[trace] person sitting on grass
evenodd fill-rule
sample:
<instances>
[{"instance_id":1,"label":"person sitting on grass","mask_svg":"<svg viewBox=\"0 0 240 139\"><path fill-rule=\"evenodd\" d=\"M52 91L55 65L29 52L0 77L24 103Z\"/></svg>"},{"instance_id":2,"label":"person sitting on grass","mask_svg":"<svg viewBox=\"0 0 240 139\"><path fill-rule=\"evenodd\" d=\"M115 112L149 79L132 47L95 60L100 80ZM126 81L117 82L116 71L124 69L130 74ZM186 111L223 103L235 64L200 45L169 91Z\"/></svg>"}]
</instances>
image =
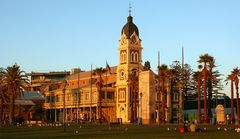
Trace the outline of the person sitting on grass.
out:
<instances>
[{"instance_id":1,"label":"person sitting on grass","mask_svg":"<svg viewBox=\"0 0 240 139\"><path fill-rule=\"evenodd\" d=\"M189 132L189 130L187 122L184 122L184 132Z\"/></svg>"},{"instance_id":2,"label":"person sitting on grass","mask_svg":"<svg viewBox=\"0 0 240 139\"><path fill-rule=\"evenodd\" d=\"M196 125L193 121L190 126L190 132L196 132Z\"/></svg>"}]
</instances>

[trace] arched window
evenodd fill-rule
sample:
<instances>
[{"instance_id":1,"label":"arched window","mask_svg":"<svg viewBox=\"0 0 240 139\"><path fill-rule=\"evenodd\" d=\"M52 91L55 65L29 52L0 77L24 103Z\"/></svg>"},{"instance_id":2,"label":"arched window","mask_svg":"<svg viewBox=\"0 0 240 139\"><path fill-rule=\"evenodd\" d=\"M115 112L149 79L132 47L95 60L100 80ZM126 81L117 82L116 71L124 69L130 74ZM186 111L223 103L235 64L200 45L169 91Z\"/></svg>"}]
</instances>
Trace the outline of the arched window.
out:
<instances>
[{"instance_id":1,"label":"arched window","mask_svg":"<svg viewBox=\"0 0 240 139\"><path fill-rule=\"evenodd\" d=\"M134 57L134 61L137 62L138 62L138 54L139 53L135 52Z\"/></svg>"},{"instance_id":2,"label":"arched window","mask_svg":"<svg viewBox=\"0 0 240 139\"><path fill-rule=\"evenodd\" d=\"M123 62L126 62L126 52L123 52Z\"/></svg>"},{"instance_id":3,"label":"arched window","mask_svg":"<svg viewBox=\"0 0 240 139\"><path fill-rule=\"evenodd\" d=\"M131 55L131 62L134 62L134 52L132 52Z\"/></svg>"},{"instance_id":4,"label":"arched window","mask_svg":"<svg viewBox=\"0 0 240 139\"><path fill-rule=\"evenodd\" d=\"M122 64L123 60L123 56L124 58L123 52L121 52L120 57L120 61Z\"/></svg>"}]
</instances>

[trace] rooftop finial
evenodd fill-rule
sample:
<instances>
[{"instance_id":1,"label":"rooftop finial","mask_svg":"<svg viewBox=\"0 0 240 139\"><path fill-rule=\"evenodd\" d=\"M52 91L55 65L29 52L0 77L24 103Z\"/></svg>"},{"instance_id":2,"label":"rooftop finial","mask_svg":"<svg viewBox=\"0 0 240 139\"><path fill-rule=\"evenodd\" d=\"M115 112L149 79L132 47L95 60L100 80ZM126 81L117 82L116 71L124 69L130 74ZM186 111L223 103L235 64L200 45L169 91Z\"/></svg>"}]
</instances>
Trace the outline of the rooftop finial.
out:
<instances>
[{"instance_id":1,"label":"rooftop finial","mask_svg":"<svg viewBox=\"0 0 240 139\"><path fill-rule=\"evenodd\" d=\"M131 16L131 11L132 13L131 7L132 9L131 4L131 2L129 2L129 16Z\"/></svg>"}]
</instances>

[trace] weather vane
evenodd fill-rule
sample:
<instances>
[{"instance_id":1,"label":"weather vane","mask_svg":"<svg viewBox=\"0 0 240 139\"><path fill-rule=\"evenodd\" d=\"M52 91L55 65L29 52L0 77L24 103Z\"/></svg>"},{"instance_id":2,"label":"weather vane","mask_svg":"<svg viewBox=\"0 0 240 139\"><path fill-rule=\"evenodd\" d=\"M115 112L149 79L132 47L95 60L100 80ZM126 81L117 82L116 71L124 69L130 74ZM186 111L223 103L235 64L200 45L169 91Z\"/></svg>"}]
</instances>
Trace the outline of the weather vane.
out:
<instances>
[{"instance_id":1,"label":"weather vane","mask_svg":"<svg viewBox=\"0 0 240 139\"><path fill-rule=\"evenodd\" d=\"M131 2L129 2L129 16L131 16L131 11L132 13L131 7L132 9L131 4Z\"/></svg>"}]
</instances>

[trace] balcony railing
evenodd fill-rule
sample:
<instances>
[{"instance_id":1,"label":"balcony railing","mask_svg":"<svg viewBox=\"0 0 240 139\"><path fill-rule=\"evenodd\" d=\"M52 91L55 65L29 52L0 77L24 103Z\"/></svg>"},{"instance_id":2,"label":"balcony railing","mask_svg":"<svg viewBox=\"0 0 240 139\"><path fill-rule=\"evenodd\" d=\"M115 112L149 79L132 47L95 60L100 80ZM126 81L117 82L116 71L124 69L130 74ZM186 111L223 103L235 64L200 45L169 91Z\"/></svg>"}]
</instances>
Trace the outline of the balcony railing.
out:
<instances>
[{"instance_id":1,"label":"balcony railing","mask_svg":"<svg viewBox=\"0 0 240 139\"><path fill-rule=\"evenodd\" d=\"M99 101L95 100L89 101L91 100L85 100L83 102L83 100L78 103L76 102L78 101L66 101L65 103L66 107L77 107L77 104L80 108L82 106L86 107L90 107L92 105L99 105ZM47 108L51 109L52 108L61 108L63 107L63 103L62 101L60 102L47 102L49 103L45 102L44 105L44 107ZM105 106L111 106L115 105L115 99L103 99L102 101L102 105Z\"/></svg>"}]
</instances>

